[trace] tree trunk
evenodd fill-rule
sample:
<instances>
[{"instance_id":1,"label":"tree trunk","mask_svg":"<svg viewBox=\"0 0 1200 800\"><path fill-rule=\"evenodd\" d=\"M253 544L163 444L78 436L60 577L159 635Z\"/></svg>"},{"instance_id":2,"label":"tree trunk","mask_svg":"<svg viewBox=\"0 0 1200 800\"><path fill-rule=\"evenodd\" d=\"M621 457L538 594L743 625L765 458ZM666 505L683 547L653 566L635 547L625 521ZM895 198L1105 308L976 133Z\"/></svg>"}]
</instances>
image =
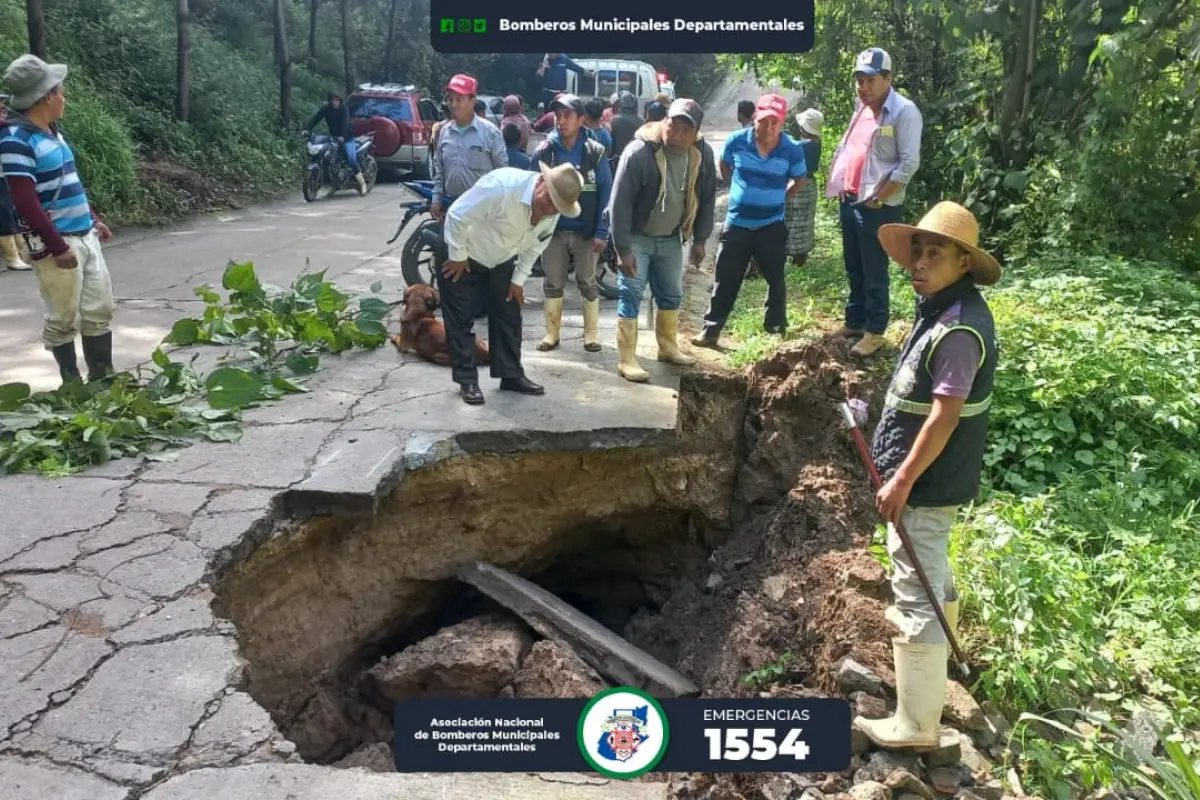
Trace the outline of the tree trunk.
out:
<instances>
[{"instance_id":1,"label":"tree trunk","mask_svg":"<svg viewBox=\"0 0 1200 800\"><path fill-rule=\"evenodd\" d=\"M176 113L177 119L183 122L188 122L190 115L190 16L188 0L176 0L177 40L177 86Z\"/></svg>"},{"instance_id":2,"label":"tree trunk","mask_svg":"<svg viewBox=\"0 0 1200 800\"><path fill-rule=\"evenodd\" d=\"M344 58L344 69L345 85L347 96L353 92L355 83L350 31L350 0L341 0L341 12L342 42Z\"/></svg>"},{"instance_id":3,"label":"tree trunk","mask_svg":"<svg viewBox=\"0 0 1200 800\"><path fill-rule=\"evenodd\" d=\"M319 0L310 0L309 26L308 41L308 59L311 65L315 64L317 53L316 41L319 5Z\"/></svg>"},{"instance_id":4,"label":"tree trunk","mask_svg":"<svg viewBox=\"0 0 1200 800\"><path fill-rule=\"evenodd\" d=\"M27 24L30 52L43 60L47 59L46 28L42 0L26 0Z\"/></svg>"},{"instance_id":5,"label":"tree trunk","mask_svg":"<svg viewBox=\"0 0 1200 800\"><path fill-rule=\"evenodd\" d=\"M394 48L398 9L398 0L391 0L389 18L388 32L387 36L383 67L383 77L385 82L392 81L394 57Z\"/></svg>"},{"instance_id":6,"label":"tree trunk","mask_svg":"<svg viewBox=\"0 0 1200 800\"><path fill-rule=\"evenodd\" d=\"M1010 74L1006 83L1004 101L999 120L1000 146L1005 161L1009 163L1020 160L1013 152L1010 136L1016 125L1026 117L1031 99L1031 88L1037 53L1037 40L1040 5L1039 0L1026 0L1019 22L1019 36Z\"/></svg>"},{"instance_id":7,"label":"tree trunk","mask_svg":"<svg viewBox=\"0 0 1200 800\"><path fill-rule=\"evenodd\" d=\"M279 79L280 125L286 127L290 118L291 82L291 64L288 49L286 26L286 13L285 0L273 0L274 14L274 48L275 58L279 71Z\"/></svg>"}]
</instances>

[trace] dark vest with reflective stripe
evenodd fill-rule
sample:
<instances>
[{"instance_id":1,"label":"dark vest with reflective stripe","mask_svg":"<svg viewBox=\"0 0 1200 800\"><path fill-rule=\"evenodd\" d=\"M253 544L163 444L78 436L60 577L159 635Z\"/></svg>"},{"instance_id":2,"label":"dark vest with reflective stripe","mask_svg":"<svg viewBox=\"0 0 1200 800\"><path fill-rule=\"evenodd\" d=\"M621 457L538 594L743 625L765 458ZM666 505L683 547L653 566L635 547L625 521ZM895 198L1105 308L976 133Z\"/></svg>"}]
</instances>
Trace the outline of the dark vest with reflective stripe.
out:
<instances>
[{"instance_id":1,"label":"dark vest with reflective stripe","mask_svg":"<svg viewBox=\"0 0 1200 800\"><path fill-rule=\"evenodd\" d=\"M583 227L580 233L589 239L596 231L599 221L598 193L596 181L596 171L600 163L605 157L605 146L584 128L580 128L580 135L584 143L583 164L575 164L583 176L583 188L578 201L582 210L579 219L583 220ZM553 142L547 139L540 143L532 158L534 163L543 162L550 168L558 164L558 152Z\"/></svg>"},{"instance_id":2,"label":"dark vest with reflective stripe","mask_svg":"<svg viewBox=\"0 0 1200 800\"><path fill-rule=\"evenodd\" d=\"M979 338L983 358L957 425L941 454L914 484L908 503L912 507L936 507L966 504L976 499L980 487L997 357L992 313L973 281L967 278L932 297L919 299L915 325L904 347L889 387L882 417L874 435L872 457L885 482L889 480L907 457L921 428L932 411L934 380L931 370L931 358L942 337L954 330L968 330Z\"/></svg>"}]
</instances>

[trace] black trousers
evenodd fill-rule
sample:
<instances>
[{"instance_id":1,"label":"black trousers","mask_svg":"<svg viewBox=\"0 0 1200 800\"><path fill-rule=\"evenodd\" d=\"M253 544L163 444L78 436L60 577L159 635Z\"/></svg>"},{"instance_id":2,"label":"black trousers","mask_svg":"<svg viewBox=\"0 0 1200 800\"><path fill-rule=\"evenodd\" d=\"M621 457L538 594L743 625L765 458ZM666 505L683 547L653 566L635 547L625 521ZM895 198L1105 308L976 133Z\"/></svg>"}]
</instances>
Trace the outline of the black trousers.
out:
<instances>
[{"instance_id":1,"label":"black trousers","mask_svg":"<svg viewBox=\"0 0 1200 800\"><path fill-rule=\"evenodd\" d=\"M0 176L0 236L11 236L20 232L17 222L17 217L7 182L4 178Z\"/></svg>"},{"instance_id":2,"label":"black trousers","mask_svg":"<svg viewBox=\"0 0 1200 800\"><path fill-rule=\"evenodd\" d=\"M770 333L783 333L787 329L785 268L787 255L786 249L788 232L785 222L780 221L758 229L748 229L727 224L720 234L715 269L715 277L709 310L704 319L702 336L715 339L724 328L737 299L751 259L755 260L761 273L769 285L764 314L764 329Z\"/></svg>"},{"instance_id":3,"label":"black trousers","mask_svg":"<svg viewBox=\"0 0 1200 800\"><path fill-rule=\"evenodd\" d=\"M484 317L487 313L488 309L488 303L486 286L481 284L477 289L472 308L472 318L476 319ZM458 198L457 197L445 198L444 205L444 211L448 211L449 209ZM440 265L436 267L440 272Z\"/></svg>"},{"instance_id":4,"label":"black trousers","mask_svg":"<svg viewBox=\"0 0 1200 800\"><path fill-rule=\"evenodd\" d=\"M452 359L452 379L459 384L478 383L478 370L475 362L474 303L482 295L487 297L488 337L491 377L500 379L524 377L524 370L521 364L522 320L521 304L506 298L517 261L513 259L489 270L474 261L469 261L469 270L456 283L443 275L439 266L437 277L441 297L442 315Z\"/></svg>"}]
</instances>

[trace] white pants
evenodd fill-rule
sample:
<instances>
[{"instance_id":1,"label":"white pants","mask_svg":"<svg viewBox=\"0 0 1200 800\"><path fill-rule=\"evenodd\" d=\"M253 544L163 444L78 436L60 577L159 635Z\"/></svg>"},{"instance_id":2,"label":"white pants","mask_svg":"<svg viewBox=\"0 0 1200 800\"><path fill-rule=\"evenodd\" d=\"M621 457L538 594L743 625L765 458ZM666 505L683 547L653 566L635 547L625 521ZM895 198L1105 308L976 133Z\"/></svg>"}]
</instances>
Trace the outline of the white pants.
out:
<instances>
[{"instance_id":1,"label":"white pants","mask_svg":"<svg viewBox=\"0 0 1200 800\"><path fill-rule=\"evenodd\" d=\"M902 640L912 643L945 644L947 640L932 604L894 526L888 523L888 549L893 567L891 582L895 605L888 609L887 617L901 629ZM917 557L930 583L939 604L957 597L948 555L949 534L957 515L958 506L930 508L905 507L901 519Z\"/></svg>"},{"instance_id":2,"label":"white pants","mask_svg":"<svg viewBox=\"0 0 1200 800\"><path fill-rule=\"evenodd\" d=\"M34 262L35 274L45 308L44 315L43 341L47 350L71 342L80 334L86 337L102 335L109 332L114 311L114 300L111 280L104 258L98 233L94 231L83 237L69 236L63 237L75 253L79 265L73 269L65 269L59 266L53 256Z\"/></svg>"}]
</instances>

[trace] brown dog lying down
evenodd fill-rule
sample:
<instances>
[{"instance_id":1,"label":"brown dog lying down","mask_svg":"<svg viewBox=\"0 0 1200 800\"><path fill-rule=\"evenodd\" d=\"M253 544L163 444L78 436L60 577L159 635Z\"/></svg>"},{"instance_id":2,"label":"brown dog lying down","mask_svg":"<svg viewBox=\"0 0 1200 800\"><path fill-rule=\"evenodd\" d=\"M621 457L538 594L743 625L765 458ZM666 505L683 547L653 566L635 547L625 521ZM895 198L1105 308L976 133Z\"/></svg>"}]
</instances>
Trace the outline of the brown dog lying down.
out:
<instances>
[{"instance_id":1,"label":"brown dog lying down","mask_svg":"<svg viewBox=\"0 0 1200 800\"><path fill-rule=\"evenodd\" d=\"M404 310L401 319L401 332L390 337L393 344L401 353L414 353L424 359L439 365L448 366L452 363L443 323L433 315L440 306L440 295L434 287L426 284L413 284L406 288L403 299ZM490 356L487 342L477 336L475 358L477 365L488 365Z\"/></svg>"}]
</instances>

